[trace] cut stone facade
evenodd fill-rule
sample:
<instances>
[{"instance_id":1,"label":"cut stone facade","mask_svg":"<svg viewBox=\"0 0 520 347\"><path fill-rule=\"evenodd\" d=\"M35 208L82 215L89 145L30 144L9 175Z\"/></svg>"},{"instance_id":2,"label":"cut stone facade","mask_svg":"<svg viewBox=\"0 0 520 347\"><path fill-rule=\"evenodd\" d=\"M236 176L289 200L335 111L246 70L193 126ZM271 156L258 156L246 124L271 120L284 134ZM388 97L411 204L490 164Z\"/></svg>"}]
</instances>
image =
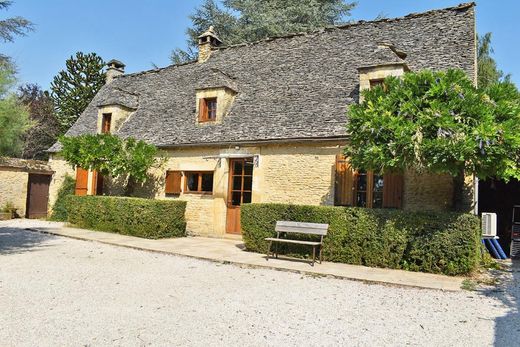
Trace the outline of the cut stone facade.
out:
<instances>
[{"instance_id":1,"label":"cut stone facade","mask_svg":"<svg viewBox=\"0 0 520 347\"><path fill-rule=\"evenodd\" d=\"M25 216L26 210L28 177L28 173L13 169L5 168L0 168L0 209L7 204L12 204L16 209L16 213L21 216Z\"/></svg>"}]
</instances>

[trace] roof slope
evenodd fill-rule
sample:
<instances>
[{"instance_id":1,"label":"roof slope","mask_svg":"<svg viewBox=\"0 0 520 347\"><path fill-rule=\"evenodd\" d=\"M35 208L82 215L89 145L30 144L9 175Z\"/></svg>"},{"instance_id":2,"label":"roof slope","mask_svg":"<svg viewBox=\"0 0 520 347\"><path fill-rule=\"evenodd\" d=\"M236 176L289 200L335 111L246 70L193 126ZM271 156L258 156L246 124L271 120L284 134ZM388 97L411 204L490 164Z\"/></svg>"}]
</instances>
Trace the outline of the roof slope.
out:
<instances>
[{"instance_id":1,"label":"roof slope","mask_svg":"<svg viewBox=\"0 0 520 347\"><path fill-rule=\"evenodd\" d=\"M382 50L377 43L387 42L406 53L405 62L411 70L461 68L474 79L476 59L474 7L472 3L445 9L410 15L400 18L357 23L324 29L316 32L299 34L217 49L205 63L192 63L121 76L102 88L67 135L96 133L97 106L108 102L122 104L136 110L122 126L118 134L124 137L132 136L160 146L166 146L301 139L345 137L346 105L358 101L359 77L357 68L389 62L399 62L403 60L388 48ZM196 121L196 89L227 86L238 92L230 111L221 124L200 126Z\"/></svg>"}]
</instances>

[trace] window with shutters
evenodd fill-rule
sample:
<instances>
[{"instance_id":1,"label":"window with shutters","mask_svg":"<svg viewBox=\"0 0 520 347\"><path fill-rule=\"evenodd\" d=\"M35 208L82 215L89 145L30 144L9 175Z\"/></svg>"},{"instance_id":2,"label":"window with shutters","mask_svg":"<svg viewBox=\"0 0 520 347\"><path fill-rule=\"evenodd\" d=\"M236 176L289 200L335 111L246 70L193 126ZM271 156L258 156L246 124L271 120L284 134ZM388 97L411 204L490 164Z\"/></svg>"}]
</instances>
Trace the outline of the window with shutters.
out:
<instances>
[{"instance_id":1,"label":"window with shutters","mask_svg":"<svg viewBox=\"0 0 520 347\"><path fill-rule=\"evenodd\" d=\"M204 171L198 172L188 171L184 172L185 176L185 186L184 193L207 194L212 194L213 190L213 171Z\"/></svg>"},{"instance_id":2,"label":"window with shutters","mask_svg":"<svg viewBox=\"0 0 520 347\"><path fill-rule=\"evenodd\" d=\"M200 100L199 111L199 122L209 122L216 121L217 117L217 98L201 98Z\"/></svg>"},{"instance_id":3,"label":"window with shutters","mask_svg":"<svg viewBox=\"0 0 520 347\"><path fill-rule=\"evenodd\" d=\"M181 194L181 181L182 175L181 171L167 171L166 175L165 184L165 195L168 196L176 196Z\"/></svg>"},{"instance_id":4,"label":"window with shutters","mask_svg":"<svg viewBox=\"0 0 520 347\"><path fill-rule=\"evenodd\" d=\"M389 174L379 175L371 171L353 171L346 158L342 155L338 155L336 161L335 196L335 205L344 206L353 206L371 208L400 208L402 204L403 179L402 175L393 173Z\"/></svg>"}]
</instances>

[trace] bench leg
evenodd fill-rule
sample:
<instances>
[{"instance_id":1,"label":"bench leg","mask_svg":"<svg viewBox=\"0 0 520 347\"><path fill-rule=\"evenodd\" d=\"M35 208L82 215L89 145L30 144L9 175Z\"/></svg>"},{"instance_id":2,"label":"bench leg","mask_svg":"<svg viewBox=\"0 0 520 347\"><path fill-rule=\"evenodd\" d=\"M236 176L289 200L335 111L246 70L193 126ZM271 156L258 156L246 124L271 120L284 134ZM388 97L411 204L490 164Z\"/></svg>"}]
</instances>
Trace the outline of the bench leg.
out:
<instances>
[{"instance_id":1,"label":"bench leg","mask_svg":"<svg viewBox=\"0 0 520 347\"><path fill-rule=\"evenodd\" d=\"M276 242L275 245L275 258L278 259L278 242Z\"/></svg>"},{"instance_id":2,"label":"bench leg","mask_svg":"<svg viewBox=\"0 0 520 347\"><path fill-rule=\"evenodd\" d=\"M269 243L268 248L266 261L268 261L270 256L271 251L272 241L269 241Z\"/></svg>"},{"instance_id":3,"label":"bench leg","mask_svg":"<svg viewBox=\"0 0 520 347\"><path fill-rule=\"evenodd\" d=\"M320 245L319 255L320 263L321 265L322 261L322 253L323 247L324 246Z\"/></svg>"},{"instance_id":4,"label":"bench leg","mask_svg":"<svg viewBox=\"0 0 520 347\"><path fill-rule=\"evenodd\" d=\"M313 255L312 253L313 258L312 262L312 266L314 266L315 260L316 246L313 245L312 248L313 246L313 253L312 251Z\"/></svg>"}]
</instances>

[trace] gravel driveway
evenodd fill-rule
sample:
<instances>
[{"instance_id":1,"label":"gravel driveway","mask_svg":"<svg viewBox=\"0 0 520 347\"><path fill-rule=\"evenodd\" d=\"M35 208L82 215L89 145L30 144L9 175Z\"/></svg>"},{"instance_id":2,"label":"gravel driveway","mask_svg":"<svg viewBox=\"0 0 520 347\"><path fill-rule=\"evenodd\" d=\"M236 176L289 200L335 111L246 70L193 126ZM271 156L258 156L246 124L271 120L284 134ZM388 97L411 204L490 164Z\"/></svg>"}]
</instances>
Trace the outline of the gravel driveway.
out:
<instances>
[{"instance_id":1,"label":"gravel driveway","mask_svg":"<svg viewBox=\"0 0 520 347\"><path fill-rule=\"evenodd\" d=\"M170 346L175 345L218 346L241 345L252 346L275 345L313 346L322 345L363 346L402 345L441 346L514 346L520 342L520 320L518 316L520 272L509 273L504 287L487 292L449 292L382 286L329 278L314 278L291 273L263 269L248 269L175 256L152 253L3 227L0 223L0 345L5 346L134 346L149 345Z\"/></svg>"}]
</instances>

